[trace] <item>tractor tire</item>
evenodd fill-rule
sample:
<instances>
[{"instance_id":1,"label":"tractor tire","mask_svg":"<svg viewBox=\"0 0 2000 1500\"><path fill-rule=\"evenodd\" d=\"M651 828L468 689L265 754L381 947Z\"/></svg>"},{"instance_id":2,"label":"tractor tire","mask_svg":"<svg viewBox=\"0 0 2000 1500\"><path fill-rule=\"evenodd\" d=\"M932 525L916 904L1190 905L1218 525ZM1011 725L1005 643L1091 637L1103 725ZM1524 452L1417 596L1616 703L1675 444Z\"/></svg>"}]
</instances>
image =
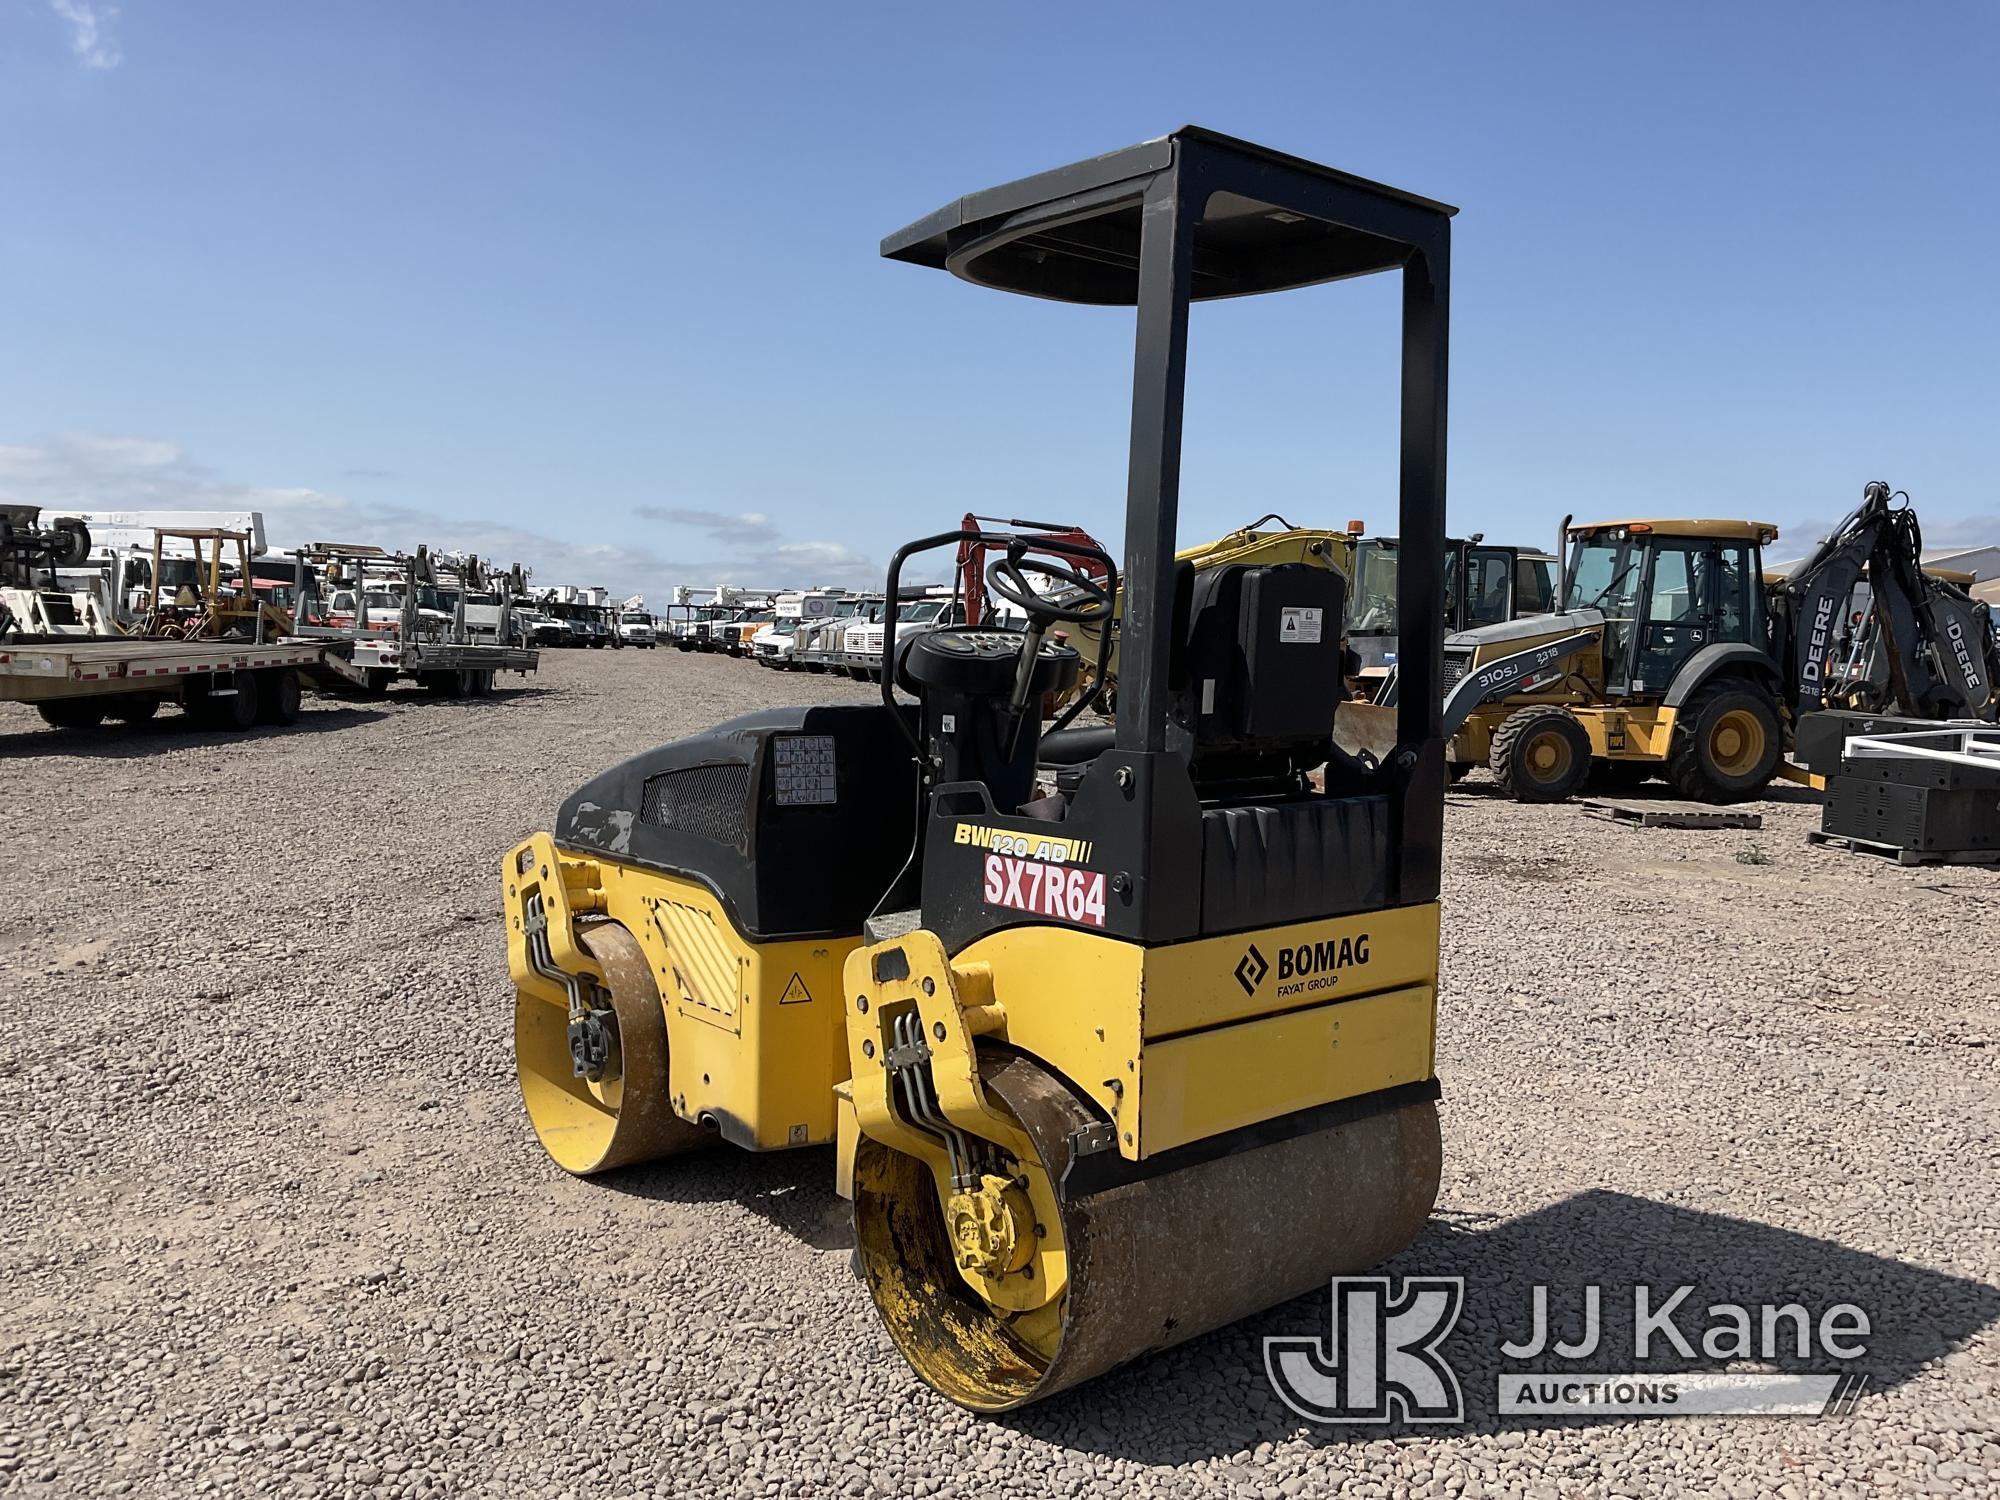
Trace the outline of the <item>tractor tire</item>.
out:
<instances>
[{"instance_id":1,"label":"tractor tire","mask_svg":"<svg viewBox=\"0 0 2000 1500\"><path fill-rule=\"evenodd\" d=\"M46 724L55 728L70 730L88 729L100 723L106 712L104 701L95 697L75 699L57 699L37 704L37 711Z\"/></svg>"},{"instance_id":2,"label":"tractor tire","mask_svg":"<svg viewBox=\"0 0 2000 1500\"><path fill-rule=\"evenodd\" d=\"M1703 687L1679 713L1666 766L1667 778L1682 796L1718 805L1750 799L1760 792L1774 775L1782 753L1781 729L1776 706L1768 690L1739 677Z\"/></svg>"},{"instance_id":3,"label":"tractor tire","mask_svg":"<svg viewBox=\"0 0 2000 1500\"><path fill-rule=\"evenodd\" d=\"M1582 787L1591 770L1591 744L1586 730L1567 709L1552 704L1524 708L1507 717L1493 733L1488 766L1503 789L1517 801L1536 803L1563 802Z\"/></svg>"},{"instance_id":4,"label":"tractor tire","mask_svg":"<svg viewBox=\"0 0 2000 1500\"><path fill-rule=\"evenodd\" d=\"M105 712L111 717L128 724L137 724L149 721L155 717L163 700L155 695L133 694L110 699Z\"/></svg>"},{"instance_id":5,"label":"tractor tire","mask_svg":"<svg viewBox=\"0 0 2000 1500\"><path fill-rule=\"evenodd\" d=\"M296 722L301 708L302 690L297 670L287 667L268 669L262 675L257 713L258 721L267 725L286 726Z\"/></svg>"}]
</instances>

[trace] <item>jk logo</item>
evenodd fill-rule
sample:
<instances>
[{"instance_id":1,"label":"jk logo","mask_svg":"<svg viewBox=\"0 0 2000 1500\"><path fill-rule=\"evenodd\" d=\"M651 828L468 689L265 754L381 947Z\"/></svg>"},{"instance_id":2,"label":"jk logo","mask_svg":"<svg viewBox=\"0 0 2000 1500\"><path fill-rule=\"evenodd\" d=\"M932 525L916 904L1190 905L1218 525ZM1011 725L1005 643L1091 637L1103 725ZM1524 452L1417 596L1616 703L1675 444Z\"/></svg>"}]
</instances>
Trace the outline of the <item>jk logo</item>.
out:
<instances>
[{"instance_id":1,"label":"jk logo","mask_svg":"<svg viewBox=\"0 0 2000 1500\"><path fill-rule=\"evenodd\" d=\"M1254 996L1257 988L1268 971L1268 963L1253 943L1245 952L1234 971L1234 975L1246 994Z\"/></svg>"},{"instance_id":2,"label":"jk logo","mask_svg":"<svg viewBox=\"0 0 2000 1500\"><path fill-rule=\"evenodd\" d=\"M1396 1418L1413 1423L1455 1423L1463 1421L1463 1398L1456 1374L1436 1350L1458 1320L1464 1301L1464 1278L1404 1277L1401 1294L1392 1298L1387 1277L1337 1277L1332 1280L1331 1335L1324 1341L1310 1337L1272 1337L1265 1339L1265 1364L1273 1387L1290 1408L1311 1420L1326 1423L1384 1423Z\"/></svg>"}]
</instances>

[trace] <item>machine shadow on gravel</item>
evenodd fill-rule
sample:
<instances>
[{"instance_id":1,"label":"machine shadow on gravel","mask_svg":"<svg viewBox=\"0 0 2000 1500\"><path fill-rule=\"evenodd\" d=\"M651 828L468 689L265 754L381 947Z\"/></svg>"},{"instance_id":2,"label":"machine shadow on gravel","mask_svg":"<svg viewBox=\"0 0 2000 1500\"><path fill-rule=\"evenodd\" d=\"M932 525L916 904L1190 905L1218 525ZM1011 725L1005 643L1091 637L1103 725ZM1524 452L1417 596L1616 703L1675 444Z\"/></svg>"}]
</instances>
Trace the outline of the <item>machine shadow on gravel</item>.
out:
<instances>
[{"instance_id":1,"label":"machine shadow on gravel","mask_svg":"<svg viewBox=\"0 0 2000 1500\"><path fill-rule=\"evenodd\" d=\"M832 1146L766 1153L735 1152L718 1142L715 1146L648 1165L634 1166L596 1179L597 1185L639 1198L682 1205L734 1202L763 1218L778 1229L817 1251L850 1251L854 1246L849 1205L832 1190L834 1155Z\"/></svg>"},{"instance_id":2,"label":"machine shadow on gravel","mask_svg":"<svg viewBox=\"0 0 2000 1500\"><path fill-rule=\"evenodd\" d=\"M41 759L72 758L118 760L143 759L193 747L240 745L269 739L347 730L388 717L380 708L340 705L305 710L291 726L258 726L242 731L195 729L184 714L171 714L140 725L102 725L83 730L47 728L41 725L12 734L0 733L0 759Z\"/></svg>"},{"instance_id":3,"label":"machine shadow on gravel","mask_svg":"<svg viewBox=\"0 0 2000 1500\"><path fill-rule=\"evenodd\" d=\"M1099 1381L1003 1419L1024 1433L1066 1446L1151 1463L1186 1462L1191 1443L1205 1456L1221 1457L1304 1434L1308 1441L1334 1449L1388 1438L1572 1427L1640 1419L1500 1416L1495 1411L1498 1376L1533 1371L1676 1373L1729 1367L1700 1353L1707 1306L1731 1302L1755 1312L1761 1304L1801 1303L1814 1318L1843 1301L1863 1308L1872 1323L1863 1357L1844 1363L1817 1351L1810 1359L1779 1357L1770 1363L1785 1370L1864 1374L1871 1393L1899 1386L2000 1318L2000 1288L1763 1224L1607 1191L1592 1190L1516 1219L1480 1224L1440 1214L1411 1248L1379 1269L1393 1281L1411 1275L1464 1277L1466 1297L1461 1318L1441 1346L1463 1389L1467 1419L1462 1426L1399 1423L1314 1427L1279 1401L1264 1372L1263 1341L1269 1336L1327 1335L1331 1300L1324 1289L1137 1364L1126 1381ZM1569 1364L1546 1352L1536 1359L1506 1361L1498 1346L1531 1335L1533 1287L1547 1285L1551 1343L1581 1332L1584 1286L1602 1287L1602 1341L1595 1355ZM1650 1287L1655 1311L1681 1285L1694 1287L1674 1316L1697 1357L1684 1360L1660 1337L1642 1366L1632 1359L1633 1290L1638 1283ZM1160 1411L1189 1412L1191 1420L1162 1429Z\"/></svg>"}]
</instances>

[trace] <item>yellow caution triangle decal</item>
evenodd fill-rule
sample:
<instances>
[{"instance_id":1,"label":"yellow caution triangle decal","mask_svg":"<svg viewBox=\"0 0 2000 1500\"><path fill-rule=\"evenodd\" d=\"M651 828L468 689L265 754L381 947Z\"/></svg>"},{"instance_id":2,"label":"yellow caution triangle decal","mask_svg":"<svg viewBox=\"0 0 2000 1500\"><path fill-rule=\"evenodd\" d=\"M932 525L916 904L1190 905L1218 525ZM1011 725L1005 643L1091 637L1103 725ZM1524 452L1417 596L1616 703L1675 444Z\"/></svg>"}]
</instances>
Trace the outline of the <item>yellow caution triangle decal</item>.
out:
<instances>
[{"instance_id":1,"label":"yellow caution triangle decal","mask_svg":"<svg viewBox=\"0 0 2000 1500\"><path fill-rule=\"evenodd\" d=\"M780 1004L811 1003L812 997L800 973L795 971L780 998Z\"/></svg>"}]
</instances>

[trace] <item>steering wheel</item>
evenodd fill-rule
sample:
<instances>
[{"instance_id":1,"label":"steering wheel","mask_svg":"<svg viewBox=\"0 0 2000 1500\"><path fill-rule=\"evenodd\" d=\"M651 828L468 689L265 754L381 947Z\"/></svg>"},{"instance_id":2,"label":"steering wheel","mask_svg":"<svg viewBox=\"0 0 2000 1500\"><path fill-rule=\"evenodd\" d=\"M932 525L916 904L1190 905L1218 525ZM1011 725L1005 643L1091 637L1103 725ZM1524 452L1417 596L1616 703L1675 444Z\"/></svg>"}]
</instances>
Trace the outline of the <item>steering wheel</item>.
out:
<instances>
[{"instance_id":1,"label":"steering wheel","mask_svg":"<svg viewBox=\"0 0 2000 1500\"><path fill-rule=\"evenodd\" d=\"M1048 620L1085 624L1099 622L1109 616L1113 607L1112 595L1103 585L1077 568L1038 558L1013 556L1011 552L988 567L987 584L994 594L1030 614ZM1040 576L1065 589L1078 591L1083 597L1073 603L1061 604L1038 592L1030 585L1030 576Z\"/></svg>"},{"instance_id":2,"label":"steering wheel","mask_svg":"<svg viewBox=\"0 0 2000 1500\"><path fill-rule=\"evenodd\" d=\"M1022 657L1030 638L1019 630L951 627L922 632L904 645L897 667L899 683L911 692L921 694L926 687L939 687L965 694L999 696L1010 695L1022 678ZM1039 646L1027 680L1031 694L1067 690L1075 681L1081 666L1081 655L1071 647L1044 640Z\"/></svg>"}]
</instances>

